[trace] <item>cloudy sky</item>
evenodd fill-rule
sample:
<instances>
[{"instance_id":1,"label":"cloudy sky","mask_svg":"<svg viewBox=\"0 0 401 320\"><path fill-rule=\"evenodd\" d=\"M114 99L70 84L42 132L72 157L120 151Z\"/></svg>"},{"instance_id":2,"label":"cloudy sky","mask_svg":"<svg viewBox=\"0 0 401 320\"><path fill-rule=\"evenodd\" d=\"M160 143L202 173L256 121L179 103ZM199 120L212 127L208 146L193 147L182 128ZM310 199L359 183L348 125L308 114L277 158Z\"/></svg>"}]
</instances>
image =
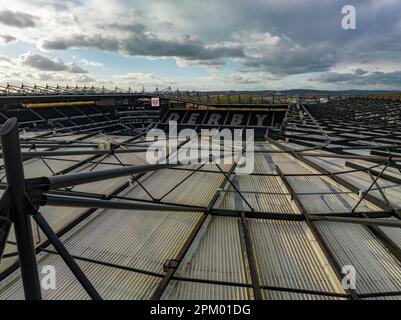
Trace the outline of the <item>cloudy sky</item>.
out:
<instances>
[{"instance_id":1,"label":"cloudy sky","mask_svg":"<svg viewBox=\"0 0 401 320\"><path fill-rule=\"evenodd\" d=\"M306 88L328 89L401 89L401 0L196 0L13 0L0 0L0 86L8 82L16 84L67 84L130 87L134 89L172 88L177 89L221 90L226 89L243 90ZM341 27L342 7L349 4L356 8L356 30L345 30Z\"/></svg>"}]
</instances>

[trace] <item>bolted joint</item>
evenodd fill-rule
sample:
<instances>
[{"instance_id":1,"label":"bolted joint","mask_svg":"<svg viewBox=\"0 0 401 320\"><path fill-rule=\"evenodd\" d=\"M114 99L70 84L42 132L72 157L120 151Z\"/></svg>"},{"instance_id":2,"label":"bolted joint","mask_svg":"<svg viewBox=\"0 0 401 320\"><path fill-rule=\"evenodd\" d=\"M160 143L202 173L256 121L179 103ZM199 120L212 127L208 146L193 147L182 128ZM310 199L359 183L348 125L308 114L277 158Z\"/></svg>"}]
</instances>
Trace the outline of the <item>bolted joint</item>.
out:
<instances>
[{"instance_id":1,"label":"bolted joint","mask_svg":"<svg viewBox=\"0 0 401 320\"><path fill-rule=\"evenodd\" d=\"M164 262L163 266L163 270L164 272L168 272L168 271L177 269L178 265L179 265L179 261L174 259L168 259Z\"/></svg>"},{"instance_id":2,"label":"bolted joint","mask_svg":"<svg viewBox=\"0 0 401 320\"><path fill-rule=\"evenodd\" d=\"M33 192L28 195L27 193L25 196L25 200L26 204L27 212L30 215L34 215L38 213L38 209L42 206L46 205L47 201L47 198L43 193L39 192Z\"/></svg>"},{"instance_id":3,"label":"bolted joint","mask_svg":"<svg viewBox=\"0 0 401 320\"><path fill-rule=\"evenodd\" d=\"M34 178L25 180L25 189L26 191L25 196L26 204L28 209L28 213L32 215L36 213L40 206L45 206L47 199L45 195L44 197L44 193L50 189L50 184L48 178L43 177L41 178Z\"/></svg>"},{"instance_id":4,"label":"bolted joint","mask_svg":"<svg viewBox=\"0 0 401 320\"><path fill-rule=\"evenodd\" d=\"M45 177L40 177L42 178L37 178L25 179L25 188L28 193L35 192L40 192L38 191L44 192L48 191L50 188L50 184L49 179Z\"/></svg>"}]
</instances>

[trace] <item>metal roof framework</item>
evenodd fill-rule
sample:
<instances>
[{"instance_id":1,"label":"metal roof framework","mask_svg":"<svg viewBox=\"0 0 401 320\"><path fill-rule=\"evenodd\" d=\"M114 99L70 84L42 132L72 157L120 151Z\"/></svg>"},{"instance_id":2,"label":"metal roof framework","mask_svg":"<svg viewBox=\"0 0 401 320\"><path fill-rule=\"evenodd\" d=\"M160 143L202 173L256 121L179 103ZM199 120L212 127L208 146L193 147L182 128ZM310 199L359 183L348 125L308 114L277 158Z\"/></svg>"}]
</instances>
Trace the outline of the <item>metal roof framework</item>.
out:
<instances>
[{"instance_id":1,"label":"metal roof framework","mask_svg":"<svg viewBox=\"0 0 401 320\"><path fill-rule=\"evenodd\" d=\"M39 204L76 206L88 209L85 213L59 230L57 236L62 237L75 229L97 212L97 208L122 209L146 208L153 209L156 204L159 210L165 210L196 212L200 215L173 259L167 259L163 265L163 272L156 272L140 268L112 263L80 255L72 254L73 261L95 264L145 275L159 279L148 298L159 299L171 296L178 284L187 283L208 286L238 288L247 292L244 296L257 299L280 298L281 292L291 298L342 298L351 299L388 298L401 296L400 283L398 277L401 273L401 252L399 239L400 195L400 132L398 132L400 104L396 102L373 101L369 99L352 99L346 100L332 100L326 105L292 106L288 115L289 124L284 143L270 140L255 151L258 158L265 159L270 170L258 170L245 179L234 176L235 164L228 166L208 165L155 168L156 172L168 172L179 177L172 182L171 187L158 193L147 185L148 171L139 172L139 166L133 167L119 159L120 155L142 153L147 144L137 136L113 145L110 151L90 150L84 149L95 145L84 141L100 133L95 128L74 140L50 142L47 138L58 134L49 132L21 140L21 147L37 151L23 151L22 156L25 162L37 159L43 162L53 176L48 178L38 200ZM279 224L303 223L311 232L339 283L342 278L342 259L339 255L339 248L334 248L327 231L331 224L337 227L355 225L358 232L362 233L379 247L385 249L395 271L390 288L396 286L394 290L370 287L370 290L310 289L308 285L300 286L285 286L273 285L266 280L260 258L263 248L257 238L265 235L256 232L256 228L266 223ZM238 281L186 276L184 270L187 262L207 237L211 224L220 219L239 222L239 238L245 249L244 259L249 279ZM94 170L101 165L108 165L115 168L112 174L125 170L125 175L138 174L130 181L124 183L108 194L73 190L80 180L87 183L88 174L100 180L102 171ZM185 201L176 201L178 191L192 186L191 181L198 174L221 177L204 204L189 204ZM265 195L268 199L284 197L287 207L292 209L285 212L265 211L256 199ZM308 202L316 196L325 202L324 197L339 197L343 203L337 206L340 210L336 211L334 203L329 203L329 211L321 210L315 213ZM261 180L266 179L270 184L278 180L280 190L255 190L247 184L246 179ZM44 241L35 248L36 254L64 255L68 257L68 253L52 248L49 241ZM50 162L64 161L70 156L86 158L77 160L67 159L74 164L59 171L52 169ZM98 298L90 281L86 282L84 275L75 264L75 271L92 298ZM120 194L134 185L148 196L136 198ZM70 186L64 179L83 166L87 166L87 171L77 175ZM19 267L15 262L2 272L3 282ZM313 182L322 190L300 190L301 182ZM328 170L327 160L341 161L341 170ZM24 186L36 186L43 187L43 180L27 179ZM36 215L36 221L43 226L45 222L42 215ZM376 111L378 103L388 111L383 112ZM185 150L189 141L182 141L179 147ZM4 255L4 259L13 258L15 251ZM54 183L56 189L51 190L52 181L65 181L61 184ZM47 227L47 237L57 241ZM6 285L5 296L12 290ZM345 102L347 113L341 109ZM3 183L2 188L9 186ZM287 262L286 267L293 265Z\"/></svg>"},{"instance_id":2,"label":"metal roof framework","mask_svg":"<svg viewBox=\"0 0 401 320\"><path fill-rule=\"evenodd\" d=\"M5 86L0 86L0 96L5 97L27 97L50 96L122 96L133 95L153 97L160 97L173 100L197 104L230 105L253 104L259 104L274 103L272 104L286 103L288 98L285 94L271 92L259 93L241 93L231 92L233 93L186 91L174 90L170 87L159 90L158 86L153 90L146 90L143 86L141 91L134 90L130 87L126 89L116 87L113 89L108 89L104 87L85 86L81 87L78 86L60 85L51 86L46 84L45 86L35 85L30 85L22 84L18 86L7 83ZM314 96L309 98L316 102L318 98Z\"/></svg>"}]
</instances>

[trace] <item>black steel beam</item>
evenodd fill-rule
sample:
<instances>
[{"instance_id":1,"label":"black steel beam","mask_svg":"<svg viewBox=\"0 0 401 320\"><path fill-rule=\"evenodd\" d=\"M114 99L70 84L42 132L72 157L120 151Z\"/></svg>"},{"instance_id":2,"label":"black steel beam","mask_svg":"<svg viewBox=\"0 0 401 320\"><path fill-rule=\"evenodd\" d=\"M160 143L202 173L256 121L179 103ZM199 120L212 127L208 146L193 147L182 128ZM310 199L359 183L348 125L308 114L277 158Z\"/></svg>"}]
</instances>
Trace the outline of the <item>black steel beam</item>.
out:
<instances>
[{"instance_id":1,"label":"black steel beam","mask_svg":"<svg viewBox=\"0 0 401 320\"><path fill-rule=\"evenodd\" d=\"M155 203L154 204L148 203L141 203L130 201L116 201L96 199L92 199L85 197L59 196L51 195L47 194L43 200L45 205L49 206L68 207L91 208L105 208L112 209L131 210L154 211L179 211L183 212L192 211L200 211L199 207L195 207L187 206L186 207L170 205L163 205Z\"/></svg>"},{"instance_id":2,"label":"black steel beam","mask_svg":"<svg viewBox=\"0 0 401 320\"><path fill-rule=\"evenodd\" d=\"M59 254L67 265L68 267L83 287L90 297L94 300L103 300L99 294L74 260L59 238L54 232L50 226L44 218L40 213L37 213L32 216L36 222L41 229Z\"/></svg>"},{"instance_id":3,"label":"black steel beam","mask_svg":"<svg viewBox=\"0 0 401 320\"><path fill-rule=\"evenodd\" d=\"M1 127L0 134L4 158L4 162L7 179L10 204L10 217L13 222L19 257L24 292L26 300L41 300L41 291L38 273L31 223L25 192L24 174L20 150L18 126L17 118L11 118Z\"/></svg>"},{"instance_id":4,"label":"black steel beam","mask_svg":"<svg viewBox=\"0 0 401 320\"><path fill-rule=\"evenodd\" d=\"M148 165L130 166L98 171L94 172L84 172L73 174L69 174L57 176L53 176L45 178L48 184L49 189L61 188L65 187L72 186L110 179L131 175L141 173L177 166L177 164L151 164L153 165Z\"/></svg>"},{"instance_id":5,"label":"black steel beam","mask_svg":"<svg viewBox=\"0 0 401 320\"><path fill-rule=\"evenodd\" d=\"M370 168L366 167L347 161L346 160L345 165L348 167L362 171L369 172L374 176L376 176L377 177L380 173L380 171L374 170ZM395 176L384 173L383 172L380 176L380 178L397 184L401 184L401 178L398 178Z\"/></svg>"},{"instance_id":6,"label":"black steel beam","mask_svg":"<svg viewBox=\"0 0 401 320\"><path fill-rule=\"evenodd\" d=\"M315 214L309 216L309 220L314 221L321 221L336 222L356 224L365 225L375 226L390 227L401 228L401 221L399 220L387 219L380 219L357 217L340 217L320 215L315 215Z\"/></svg>"},{"instance_id":7,"label":"black steel beam","mask_svg":"<svg viewBox=\"0 0 401 320\"><path fill-rule=\"evenodd\" d=\"M263 297L259 280L260 279L257 266L254 252L254 248L252 236L249 228L248 221L246 217L244 212L241 212L241 223L243 231L243 235L246 249L246 253L250 272L253 292L255 300L262 300Z\"/></svg>"}]
</instances>

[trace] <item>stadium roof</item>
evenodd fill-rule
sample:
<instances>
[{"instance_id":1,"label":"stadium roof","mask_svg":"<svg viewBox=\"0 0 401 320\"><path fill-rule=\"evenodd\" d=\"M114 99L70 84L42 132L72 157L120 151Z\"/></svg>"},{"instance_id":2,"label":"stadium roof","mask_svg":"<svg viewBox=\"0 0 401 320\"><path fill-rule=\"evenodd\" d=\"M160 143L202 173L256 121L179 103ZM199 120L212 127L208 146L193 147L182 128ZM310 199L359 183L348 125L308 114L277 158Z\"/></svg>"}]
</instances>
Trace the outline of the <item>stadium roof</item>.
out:
<instances>
[{"instance_id":1,"label":"stadium roof","mask_svg":"<svg viewBox=\"0 0 401 320\"><path fill-rule=\"evenodd\" d=\"M331 101L323 105L294 105L289 107L287 134L278 140L257 141L255 149L255 171L249 175L235 175L235 164L197 164L172 167L49 191L47 196L59 199L56 204L41 206L40 211L103 299L401 299L401 232L400 228L401 192L401 134L400 125L401 103L397 101L349 98ZM25 178L54 176L82 172L93 172L133 165L138 166L147 164L144 148L150 145L143 136L110 135L96 130L83 133L28 129L20 132L22 151L32 153L24 162ZM34 221L33 230L39 270L47 264L56 267L57 287L53 290L42 290L43 299L90 299L88 295ZM11 232L0 267L0 299L24 299L24 294L14 236ZM175 205L176 210L97 209L73 207L71 198L97 199L142 204ZM343 266L354 266L357 274L356 289L343 289L341 282ZM110 142L115 152L84 154L105 147ZM63 155L34 156L44 150L56 151ZM1 189L5 190L4 165L2 167ZM179 146L184 150L191 143L184 140ZM84 152L74 155L66 155L71 150ZM117 152L128 149L133 152ZM60 198L65 201L60 207Z\"/></svg>"}]
</instances>

